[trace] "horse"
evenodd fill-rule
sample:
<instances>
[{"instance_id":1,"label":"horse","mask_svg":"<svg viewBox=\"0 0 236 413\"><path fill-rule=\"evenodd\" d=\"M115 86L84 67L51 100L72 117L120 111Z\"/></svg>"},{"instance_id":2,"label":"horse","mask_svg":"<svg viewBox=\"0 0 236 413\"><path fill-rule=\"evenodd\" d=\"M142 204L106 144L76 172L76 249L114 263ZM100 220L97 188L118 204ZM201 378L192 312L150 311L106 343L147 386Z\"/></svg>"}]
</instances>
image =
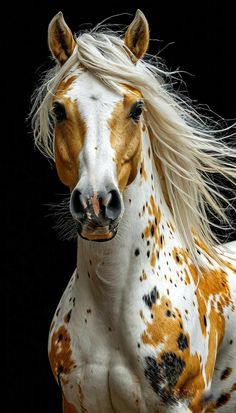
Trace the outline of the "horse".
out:
<instances>
[{"instance_id":1,"label":"horse","mask_svg":"<svg viewBox=\"0 0 236 413\"><path fill-rule=\"evenodd\" d=\"M51 369L62 393L63 413L201 413L205 412L234 413L236 405L236 242L221 245L211 225L220 225L228 219L223 205L234 207L221 189L227 187L226 182L235 183L236 150L229 146L217 128L198 113L189 100L175 92L172 84L177 76L176 72L168 72L161 64L159 58L147 54L149 42L149 30L147 18L139 9L123 36L102 25L74 36L60 11L50 22L48 32L48 44L56 65L48 72L37 92L32 108L35 145L43 154L54 161L60 181L69 188L70 198L66 204L77 238L77 266L64 292L54 315L50 329L48 347ZM222 179L213 181L214 173ZM211 216L219 217L218 224Z\"/></svg>"}]
</instances>

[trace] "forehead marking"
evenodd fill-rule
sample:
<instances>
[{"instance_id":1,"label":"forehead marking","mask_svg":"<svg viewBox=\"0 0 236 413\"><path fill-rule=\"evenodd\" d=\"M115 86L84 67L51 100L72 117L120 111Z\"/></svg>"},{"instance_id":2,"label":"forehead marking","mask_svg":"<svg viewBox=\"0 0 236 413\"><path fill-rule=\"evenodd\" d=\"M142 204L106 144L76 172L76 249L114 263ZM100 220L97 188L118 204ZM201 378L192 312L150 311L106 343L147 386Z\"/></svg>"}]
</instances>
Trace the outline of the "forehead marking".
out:
<instances>
[{"instance_id":1,"label":"forehead marking","mask_svg":"<svg viewBox=\"0 0 236 413\"><path fill-rule=\"evenodd\" d=\"M111 146L110 137L110 131L107 123L112 113L115 104L121 100L122 96L110 89L88 72L79 75L66 94L74 103L77 111L80 115L86 126L86 132L84 138L84 143L79 154L79 172L78 180L83 174L83 181L85 186L89 184L92 186L94 193L100 190L104 183L110 181L115 182L115 176L114 151Z\"/></svg>"}]
</instances>

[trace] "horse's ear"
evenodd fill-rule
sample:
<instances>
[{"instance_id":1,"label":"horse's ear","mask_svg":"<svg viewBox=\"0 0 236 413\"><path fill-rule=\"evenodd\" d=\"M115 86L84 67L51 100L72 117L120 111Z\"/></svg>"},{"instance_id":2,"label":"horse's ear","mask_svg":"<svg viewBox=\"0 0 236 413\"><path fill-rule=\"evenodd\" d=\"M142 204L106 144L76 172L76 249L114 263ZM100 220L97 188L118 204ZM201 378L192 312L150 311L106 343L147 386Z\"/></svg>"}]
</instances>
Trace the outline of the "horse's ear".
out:
<instances>
[{"instance_id":1,"label":"horse's ear","mask_svg":"<svg viewBox=\"0 0 236 413\"><path fill-rule=\"evenodd\" d=\"M142 11L138 9L132 22L129 26L125 34L124 43L136 58L139 59L144 55L148 47L149 41L149 28L147 20Z\"/></svg>"},{"instance_id":2,"label":"horse's ear","mask_svg":"<svg viewBox=\"0 0 236 413\"><path fill-rule=\"evenodd\" d=\"M49 25L48 32L48 44L52 54L58 61L62 66L72 54L76 44L71 31L64 20L62 12L60 12L54 16Z\"/></svg>"}]
</instances>

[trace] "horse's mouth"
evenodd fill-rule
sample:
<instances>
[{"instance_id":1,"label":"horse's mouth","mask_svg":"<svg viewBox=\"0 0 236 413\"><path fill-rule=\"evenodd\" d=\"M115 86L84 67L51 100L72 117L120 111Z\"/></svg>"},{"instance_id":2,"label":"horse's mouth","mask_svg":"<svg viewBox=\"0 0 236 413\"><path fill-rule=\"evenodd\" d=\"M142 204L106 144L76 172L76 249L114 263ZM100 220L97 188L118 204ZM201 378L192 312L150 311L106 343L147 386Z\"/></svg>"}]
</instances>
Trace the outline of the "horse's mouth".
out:
<instances>
[{"instance_id":1,"label":"horse's mouth","mask_svg":"<svg viewBox=\"0 0 236 413\"><path fill-rule=\"evenodd\" d=\"M105 226L97 226L93 228L90 226L86 226L78 225L77 230L78 234L84 239L90 241L101 242L105 242L111 240L116 235L117 229L113 228L112 229L110 225Z\"/></svg>"}]
</instances>

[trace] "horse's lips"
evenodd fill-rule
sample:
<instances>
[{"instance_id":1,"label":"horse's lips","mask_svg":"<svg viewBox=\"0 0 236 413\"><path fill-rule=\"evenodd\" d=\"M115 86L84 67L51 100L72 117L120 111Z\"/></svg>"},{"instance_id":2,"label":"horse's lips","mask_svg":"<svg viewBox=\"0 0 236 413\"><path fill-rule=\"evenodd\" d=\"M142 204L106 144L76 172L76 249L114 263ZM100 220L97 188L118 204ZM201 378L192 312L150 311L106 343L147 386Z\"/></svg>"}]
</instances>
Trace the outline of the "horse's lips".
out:
<instances>
[{"instance_id":1,"label":"horse's lips","mask_svg":"<svg viewBox=\"0 0 236 413\"><path fill-rule=\"evenodd\" d=\"M82 229L81 234L82 237L87 239L90 240L108 240L112 238L113 238L114 235L113 232L109 231L109 226L102 226L100 227L95 227L97 228L93 231L84 229Z\"/></svg>"}]
</instances>

